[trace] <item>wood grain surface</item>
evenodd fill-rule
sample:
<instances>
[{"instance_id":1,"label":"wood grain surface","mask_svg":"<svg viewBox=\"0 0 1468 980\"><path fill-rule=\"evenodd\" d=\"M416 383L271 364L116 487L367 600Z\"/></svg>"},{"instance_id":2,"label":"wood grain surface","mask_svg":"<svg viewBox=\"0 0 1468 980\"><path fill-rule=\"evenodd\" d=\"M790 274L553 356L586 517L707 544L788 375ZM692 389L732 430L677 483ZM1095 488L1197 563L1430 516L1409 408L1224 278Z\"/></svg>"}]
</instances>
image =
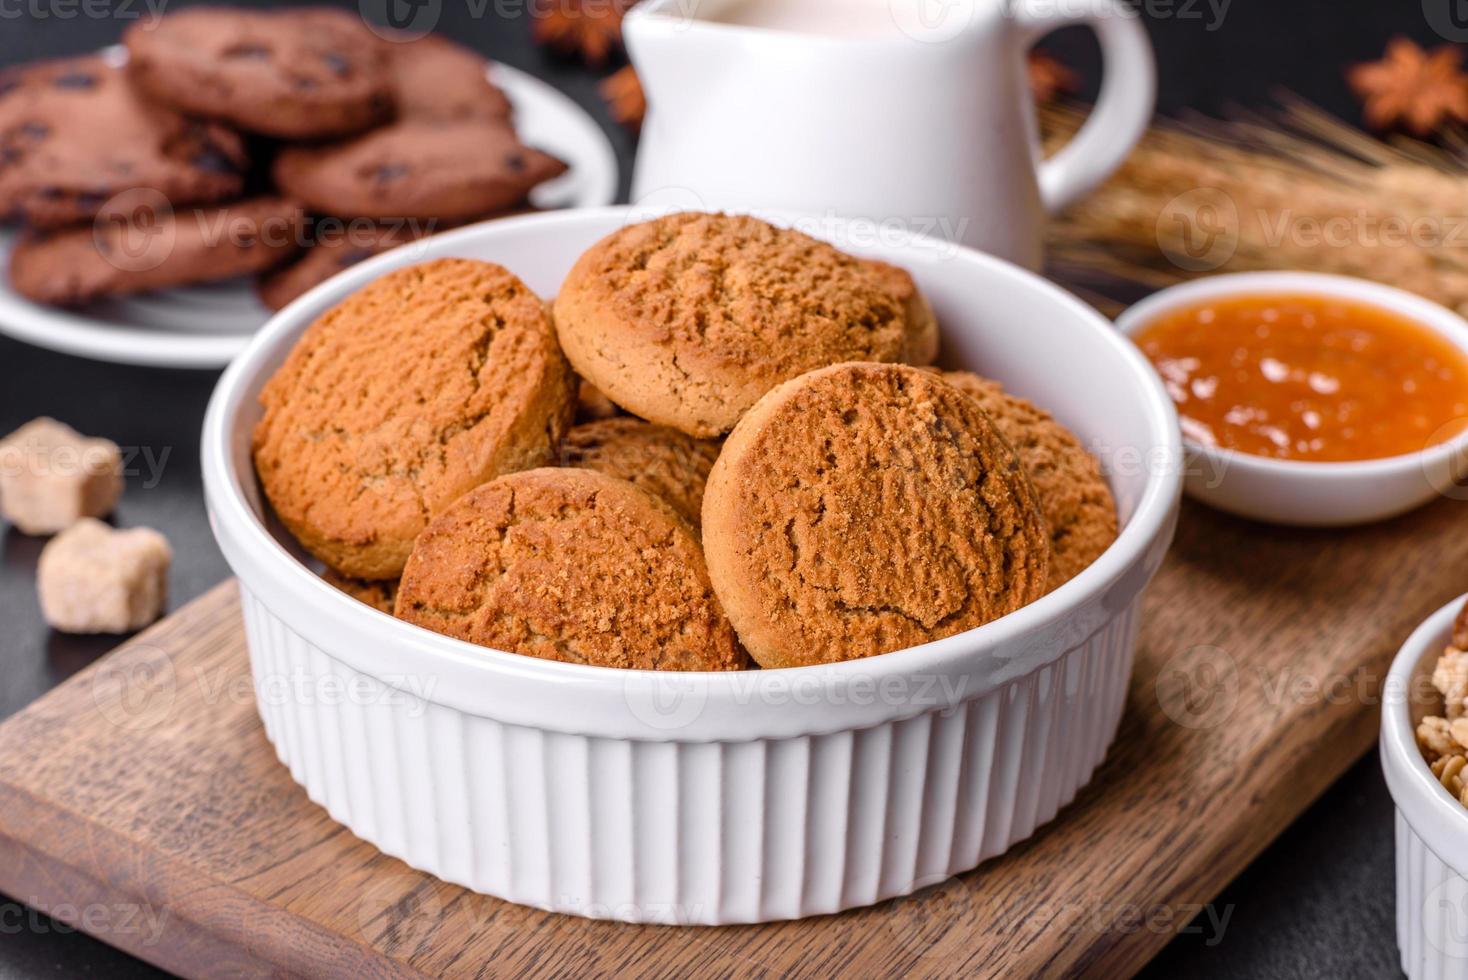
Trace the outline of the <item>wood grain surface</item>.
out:
<instances>
[{"instance_id":1,"label":"wood grain surface","mask_svg":"<svg viewBox=\"0 0 1468 980\"><path fill-rule=\"evenodd\" d=\"M1203 905L1375 740L1378 692L1394 649L1425 615L1468 586L1468 542L1461 503L1446 500L1395 522L1349 532L1270 529L1185 505L1177 542L1149 597L1141 647L1120 736L1095 780L1057 820L1008 854L914 896L835 916L761 926L684 929L594 922L522 908L438 882L382 855L327 819L279 766L256 718L235 588L229 582L133 640L0 726L0 889L169 970L188 975L552 975L728 976L1121 974L1136 970L1180 930L1226 930L1228 911Z\"/></svg>"}]
</instances>

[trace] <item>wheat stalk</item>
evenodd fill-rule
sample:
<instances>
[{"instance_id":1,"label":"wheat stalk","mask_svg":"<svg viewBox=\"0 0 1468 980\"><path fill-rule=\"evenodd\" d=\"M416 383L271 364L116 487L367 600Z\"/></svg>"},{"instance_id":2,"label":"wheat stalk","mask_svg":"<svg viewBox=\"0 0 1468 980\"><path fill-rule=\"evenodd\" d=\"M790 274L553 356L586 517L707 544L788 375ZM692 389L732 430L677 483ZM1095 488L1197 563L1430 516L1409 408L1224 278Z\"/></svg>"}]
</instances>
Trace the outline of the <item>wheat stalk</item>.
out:
<instances>
[{"instance_id":1,"label":"wheat stalk","mask_svg":"<svg viewBox=\"0 0 1468 980\"><path fill-rule=\"evenodd\" d=\"M1359 276L1401 286L1468 315L1468 143L1451 133L1440 148L1409 140L1379 141L1298 100L1286 97L1279 111L1232 120L1181 120L1152 128L1114 177L1092 196L1053 221L1047 236L1052 273L1071 283L1112 295L1119 287L1154 289L1213 272L1283 269L1309 270ZM1047 145L1061 145L1084 118L1075 109L1050 106L1041 112Z\"/></svg>"}]
</instances>

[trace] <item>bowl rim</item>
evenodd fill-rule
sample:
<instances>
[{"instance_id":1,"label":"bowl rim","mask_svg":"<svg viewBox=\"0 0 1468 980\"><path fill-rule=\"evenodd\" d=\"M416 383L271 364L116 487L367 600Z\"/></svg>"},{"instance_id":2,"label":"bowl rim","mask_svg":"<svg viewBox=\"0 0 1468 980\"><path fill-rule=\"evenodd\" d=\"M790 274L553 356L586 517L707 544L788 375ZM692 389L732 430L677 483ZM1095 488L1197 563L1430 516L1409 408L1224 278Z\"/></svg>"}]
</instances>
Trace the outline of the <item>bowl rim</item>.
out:
<instances>
[{"instance_id":1,"label":"bowl rim","mask_svg":"<svg viewBox=\"0 0 1468 980\"><path fill-rule=\"evenodd\" d=\"M1156 292L1128 307L1116 320L1117 329L1131 338L1162 314L1207 299L1244 294L1263 295L1292 293L1349 299L1393 312L1452 342L1468 357L1468 319L1440 304L1410 291L1364 278L1319 272L1279 270L1219 274L1179 283ZM1468 451L1468 428L1448 440L1409 453L1352 461L1312 461L1275 459L1232 449L1208 446L1183 436L1183 444L1188 454L1201 454L1228 467L1240 469L1267 478L1296 478L1342 480L1372 479L1399 475L1415 469L1442 466Z\"/></svg>"},{"instance_id":2,"label":"bowl rim","mask_svg":"<svg viewBox=\"0 0 1468 980\"><path fill-rule=\"evenodd\" d=\"M1142 590L1171 536L1181 491L1182 451L1174 406L1146 358L1101 315L1061 287L1004 260L915 234L901 244L841 245L859 254L898 255L910 268L956 261L983 268L1021 290L1044 293L1114 349L1120 364L1131 373L1144 422L1159 451L1131 516L1110 548L1075 578L1030 605L980 627L914 647L853 661L760 671L666 672L602 667L545 660L470 644L396 619L339 592L290 554L256 515L239 488L255 480L253 472L240 474L232 463L233 419L246 405L246 391L318 313L390 269L453 254L463 245L486 236L501 238L527 226L611 227L669 211L620 205L498 219L433 236L413 248L395 250L367 260L309 291L272 317L222 375L208 404L201 437L203 479L211 526L228 558L236 541L239 555L278 584L277 592L315 605L314 629L337 625L363 634L370 626L375 644L444 668L557 685L561 691L617 686L696 683L708 699L735 699L743 688L778 677L834 687L897 676L961 673L972 657L1007 643L1022 646L1025 638L1088 602L1116 607L1118 590L1128 589L1127 600ZM848 226L840 219L794 212L761 210L750 212L774 223L840 231ZM1060 659L1067 649L1026 651L1026 659L997 666L994 673L1006 680ZM967 701L1001 685L965 690L950 702ZM1146 577L1137 580L1137 567L1150 562ZM229 561L242 581L248 576ZM453 696L428 698L442 704Z\"/></svg>"},{"instance_id":3,"label":"bowl rim","mask_svg":"<svg viewBox=\"0 0 1468 980\"><path fill-rule=\"evenodd\" d=\"M1468 811L1432 774L1418 747L1410 713L1414 680L1425 657L1439 655L1450 639L1452 623L1468 599L1467 592L1439 608L1412 632L1391 663L1384 689L1380 737L1380 754L1383 771L1394 804L1406 820L1441 860L1454 866L1459 874L1468 874L1463 845L1468 839Z\"/></svg>"}]
</instances>

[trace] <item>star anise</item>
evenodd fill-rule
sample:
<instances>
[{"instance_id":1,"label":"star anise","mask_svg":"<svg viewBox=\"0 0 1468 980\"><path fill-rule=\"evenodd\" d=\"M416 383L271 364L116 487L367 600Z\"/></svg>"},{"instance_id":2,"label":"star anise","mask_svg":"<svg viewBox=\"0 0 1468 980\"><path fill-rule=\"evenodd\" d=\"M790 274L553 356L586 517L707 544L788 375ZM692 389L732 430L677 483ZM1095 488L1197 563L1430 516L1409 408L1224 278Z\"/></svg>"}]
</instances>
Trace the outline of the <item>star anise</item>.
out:
<instances>
[{"instance_id":1,"label":"star anise","mask_svg":"<svg viewBox=\"0 0 1468 980\"><path fill-rule=\"evenodd\" d=\"M633 66L629 65L620 69L599 83L600 94L607 104L610 112L615 120L633 130L639 129L646 112L646 99L642 86Z\"/></svg>"},{"instance_id":2,"label":"star anise","mask_svg":"<svg viewBox=\"0 0 1468 980\"><path fill-rule=\"evenodd\" d=\"M536 41L565 53L578 55L588 64L601 65L622 48L622 18L636 0L555 0L550 4L536 5L534 10L533 35Z\"/></svg>"},{"instance_id":3,"label":"star anise","mask_svg":"<svg viewBox=\"0 0 1468 980\"><path fill-rule=\"evenodd\" d=\"M1040 104L1048 104L1063 94L1074 92L1078 86L1078 78L1071 70L1051 55L1038 50L1030 50L1027 61L1029 84L1036 101Z\"/></svg>"},{"instance_id":4,"label":"star anise","mask_svg":"<svg viewBox=\"0 0 1468 980\"><path fill-rule=\"evenodd\" d=\"M1398 37L1390 42L1381 61L1356 65L1347 71L1347 81L1364 103L1363 114L1366 122L1375 129L1387 129L1399 124L1416 135L1424 137L1449 121L1468 121L1468 78L1460 69L1462 53L1458 47L1447 43L1427 52L1410 40Z\"/></svg>"}]
</instances>

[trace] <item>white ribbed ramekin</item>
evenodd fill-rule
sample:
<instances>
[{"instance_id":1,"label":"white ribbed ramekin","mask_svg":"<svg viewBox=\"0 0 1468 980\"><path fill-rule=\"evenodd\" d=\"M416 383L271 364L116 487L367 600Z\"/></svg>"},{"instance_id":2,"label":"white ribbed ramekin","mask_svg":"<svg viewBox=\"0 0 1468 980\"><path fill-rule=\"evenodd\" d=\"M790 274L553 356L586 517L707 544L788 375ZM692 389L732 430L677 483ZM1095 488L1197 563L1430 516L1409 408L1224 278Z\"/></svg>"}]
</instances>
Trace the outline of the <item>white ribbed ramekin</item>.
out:
<instances>
[{"instance_id":1,"label":"white ribbed ramekin","mask_svg":"<svg viewBox=\"0 0 1468 980\"><path fill-rule=\"evenodd\" d=\"M831 912L911 892L1001 853L1053 817L1088 780L1114 737L1126 695L1142 595L1171 541L1179 492L1181 451L1172 405L1144 358L1094 311L1050 284L1007 263L919 237L869 236L843 223L783 219L846 247L911 269L944 326L945 363L984 371L1056 412L1105 462L1125 525L1116 544L1089 569L1037 603L982 628L909 650L851 663L731 674L667 674L554 663L468 645L379 614L321 582L263 507L248 454L259 389L316 315L390 268L448 254L500 261L549 298L580 251L633 216L616 208L531 216L464 229L379 257L318 288L279 314L223 376L209 408L202 437L206 498L216 538L239 579L259 710L279 756L312 798L359 836L413 866L470 888L533 906L594 917L707 924L750 922Z\"/></svg>"},{"instance_id":2,"label":"white ribbed ramekin","mask_svg":"<svg viewBox=\"0 0 1468 980\"><path fill-rule=\"evenodd\" d=\"M1467 596L1452 601L1423 623L1404 644L1389 672L1383 706L1380 751L1384 774L1395 805L1397 935L1403 972L1412 980L1461 980L1468 977L1468 811L1433 776L1416 743L1415 728L1423 715L1438 712L1441 700L1429 683L1434 665L1449 641L1453 621Z\"/></svg>"}]
</instances>

